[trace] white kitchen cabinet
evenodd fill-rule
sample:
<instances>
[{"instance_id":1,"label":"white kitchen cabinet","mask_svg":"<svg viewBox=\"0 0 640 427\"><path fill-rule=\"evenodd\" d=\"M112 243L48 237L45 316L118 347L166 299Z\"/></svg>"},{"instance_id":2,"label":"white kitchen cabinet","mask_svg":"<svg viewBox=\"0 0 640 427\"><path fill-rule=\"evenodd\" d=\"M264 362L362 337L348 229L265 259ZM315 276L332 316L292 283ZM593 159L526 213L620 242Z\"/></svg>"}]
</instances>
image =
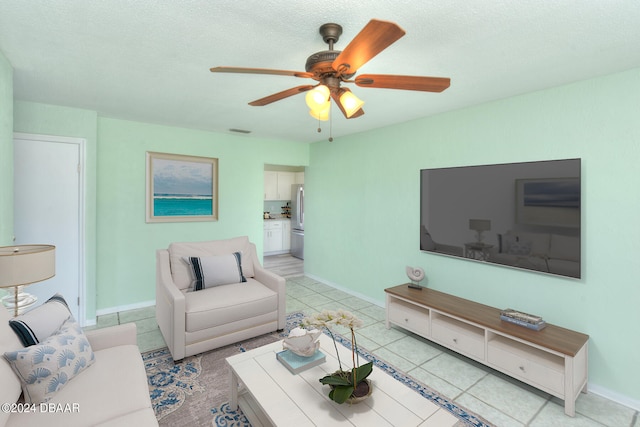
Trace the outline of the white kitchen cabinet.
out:
<instances>
[{"instance_id":1,"label":"white kitchen cabinet","mask_svg":"<svg viewBox=\"0 0 640 427\"><path fill-rule=\"evenodd\" d=\"M291 187L294 183L295 174L291 172L278 172L278 200L291 200L291 195L292 189Z\"/></svg>"},{"instance_id":2,"label":"white kitchen cabinet","mask_svg":"<svg viewBox=\"0 0 640 427\"><path fill-rule=\"evenodd\" d=\"M264 255L273 255L282 254L290 252L291 242L291 231L290 220L286 219L280 220L264 220L264 234L263 251Z\"/></svg>"},{"instance_id":3,"label":"white kitchen cabinet","mask_svg":"<svg viewBox=\"0 0 640 427\"><path fill-rule=\"evenodd\" d=\"M264 200L277 200L278 192L278 179L277 172L269 171L264 171Z\"/></svg>"},{"instance_id":4,"label":"white kitchen cabinet","mask_svg":"<svg viewBox=\"0 0 640 427\"><path fill-rule=\"evenodd\" d=\"M282 220L282 250L285 252L289 252L291 247L291 225L290 220Z\"/></svg>"},{"instance_id":5,"label":"white kitchen cabinet","mask_svg":"<svg viewBox=\"0 0 640 427\"><path fill-rule=\"evenodd\" d=\"M277 253L282 251L283 238L282 221L276 220L268 220L264 222L264 232L263 253L268 254Z\"/></svg>"},{"instance_id":6,"label":"white kitchen cabinet","mask_svg":"<svg viewBox=\"0 0 640 427\"><path fill-rule=\"evenodd\" d=\"M264 200L291 200L291 187L295 182L295 173L291 172L286 172L264 171Z\"/></svg>"}]
</instances>

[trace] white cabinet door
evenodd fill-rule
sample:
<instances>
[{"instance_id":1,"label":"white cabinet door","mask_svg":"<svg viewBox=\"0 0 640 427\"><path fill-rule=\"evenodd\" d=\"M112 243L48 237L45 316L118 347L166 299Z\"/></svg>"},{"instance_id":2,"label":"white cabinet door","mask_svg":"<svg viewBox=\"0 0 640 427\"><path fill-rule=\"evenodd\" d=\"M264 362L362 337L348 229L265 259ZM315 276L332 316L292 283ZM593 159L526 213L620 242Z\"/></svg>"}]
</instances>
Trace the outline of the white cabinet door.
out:
<instances>
[{"instance_id":1,"label":"white cabinet door","mask_svg":"<svg viewBox=\"0 0 640 427\"><path fill-rule=\"evenodd\" d=\"M278 200L278 172L266 171L264 173L264 200Z\"/></svg>"},{"instance_id":2,"label":"white cabinet door","mask_svg":"<svg viewBox=\"0 0 640 427\"><path fill-rule=\"evenodd\" d=\"M277 252L282 251L283 238L282 229L282 221L272 220L264 222L264 239L263 246L264 244L263 252L266 253Z\"/></svg>"},{"instance_id":3,"label":"white cabinet door","mask_svg":"<svg viewBox=\"0 0 640 427\"><path fill-rule=\"evenodd\" d=\"M291 190L292 192L291 186L294 184L295 174L291 172L278 172L278 200L291 200Z\"/></svg>"},{"instance_id":4,"label":"white cabinet door","mask_svg":"<svg viewBox=\"0 0 640 427\"><path fill-rule=\"evenodd\" d=\"M290 221L286 220L282 220L282 250L287 252L290 251L291 245L291 236Z\"/></svg>"},{"instance_id":5,"label":"white cabinet door","mask_svg":"<svg viewBox=\"0 0 640 427\"><path fill-rule=\"evenodd\" d=\"M294 184L295 178L295 173L291 172L284 172L264 171L264 200L291 200L291 185Z\"/></svg>"}]
</instances>

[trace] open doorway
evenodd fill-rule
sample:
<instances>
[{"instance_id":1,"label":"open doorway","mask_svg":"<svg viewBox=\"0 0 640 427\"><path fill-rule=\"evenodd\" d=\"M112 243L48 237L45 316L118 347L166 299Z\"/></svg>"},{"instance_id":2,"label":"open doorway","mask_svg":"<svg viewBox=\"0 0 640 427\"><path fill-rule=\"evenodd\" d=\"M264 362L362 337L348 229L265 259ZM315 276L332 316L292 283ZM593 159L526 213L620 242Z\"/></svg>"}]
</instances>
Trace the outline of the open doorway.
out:
<instances>
[{"instance_id":1,"label":"open doorway","mask_svg":"<svg viewBox=\"0 0 640 427\"><path fill-rule=\"evenodd\" d=\"M264 185L263 218L264 225L263 256L265 268L269 269L284 277L291 277L303 275L304 241L304 166L296 166L265 164L264 169Z\"/></svg>"}]
</instances>

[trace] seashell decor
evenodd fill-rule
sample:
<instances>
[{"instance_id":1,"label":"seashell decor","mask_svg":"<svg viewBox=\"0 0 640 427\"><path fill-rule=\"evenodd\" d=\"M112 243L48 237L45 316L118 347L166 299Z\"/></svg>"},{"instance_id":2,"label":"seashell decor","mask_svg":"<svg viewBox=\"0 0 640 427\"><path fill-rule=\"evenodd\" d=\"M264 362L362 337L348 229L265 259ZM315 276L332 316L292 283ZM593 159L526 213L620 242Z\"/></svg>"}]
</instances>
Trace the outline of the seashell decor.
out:
<instances>
[{"instance_id":1,"label":"seashell decor","mask_svg":"<svg viewBox=\"0 0 640 427\"><path fill-rule=\"evenodd\" d=\"M298 327L296 327L290 331L289 336L283 340L283 348L288 350L300 356L307 357L312 356L321 344L317 341L322 333L322 332L316 329L308 330Z\"/></svg>"},{"instance_id":2,"label":"seashell decor","mask_svg":"<svg viewBox=\"0 0 640 427\"><path fill-rule=\"evenodd\" d=\"M406 273L409 279L415 284L419 284L419 282L423 280L425 276L425 273L423 269L419 267L413 267L407 266L406 269Z\"/></svg>"}]
</instances>

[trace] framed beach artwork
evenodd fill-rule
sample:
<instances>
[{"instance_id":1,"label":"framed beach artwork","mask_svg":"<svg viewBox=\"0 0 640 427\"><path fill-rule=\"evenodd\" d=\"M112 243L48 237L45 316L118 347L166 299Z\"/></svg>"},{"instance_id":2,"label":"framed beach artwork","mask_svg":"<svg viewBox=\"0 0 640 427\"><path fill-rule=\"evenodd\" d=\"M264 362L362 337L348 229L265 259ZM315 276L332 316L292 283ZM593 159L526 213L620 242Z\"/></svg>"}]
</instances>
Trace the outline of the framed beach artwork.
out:
<instances>
[{"instance_id":1,"label":"framed beach artwork","mask_svg":"<svg viewBox=\"0 0 640 427\"><path fill-rule=\"evenodd\" d=\"M152 152L146 152L146 222L182 222L205 221L218 221L218 158L211 158Z\"/></svg>"}]
</instances>

